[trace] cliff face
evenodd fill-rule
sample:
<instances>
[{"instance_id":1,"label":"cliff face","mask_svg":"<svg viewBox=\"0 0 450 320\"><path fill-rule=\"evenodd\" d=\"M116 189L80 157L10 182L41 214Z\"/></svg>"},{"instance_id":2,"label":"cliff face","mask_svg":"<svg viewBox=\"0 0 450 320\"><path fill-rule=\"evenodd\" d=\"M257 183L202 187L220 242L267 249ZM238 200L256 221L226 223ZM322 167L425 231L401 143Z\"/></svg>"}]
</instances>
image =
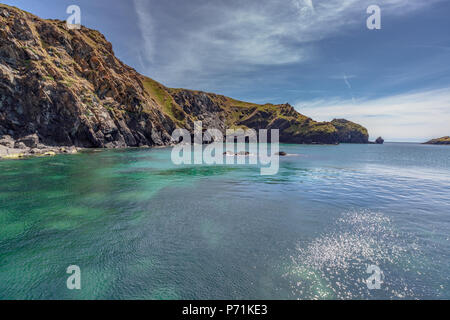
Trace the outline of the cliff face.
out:
<instances>
[{"instance_id":1,"label":"cliff face","mask_svg":"<svg viewBox=\"0 0 450 320\"><path fill-rule=\"evenodd\" d=\"M280 142L309 143L368 142L367 129L348 121L344 127L339 123L320 123L298 113L289 105L259 105L235 100L221 95L180 89L170 89L140 74L116 58L111 45L99 32L83 27L79 30L68 30L64 22L56 20L44 20L15 8L0 4L0 136L10 136L16 140L31 135L38 136L38 144L54 146L101 147L111 148L115 147L168 145L171 141L170 134L177 127L192 130L194 121L201 120L205 128L211 127L223 130L227 128L280 129Z\"/></svg>"},{"instance_id":2,"label":"cliff face","mask_svg":"<svg viewBox=\"0 0 450 320\"><path fill-rule=\"evenodd\" d=\"M162 112L161 108L145 91L141 75L115 58L112 47L100 33L85 28L69 32L63 22L43 20L19 10L0 5L0 135L7 134L16 137L36 133L44 144L73 145L84 147L118 147L148 145L162 145L170 140L169 134L175 127L175 123Z\"/></svg>"}]
</instances>

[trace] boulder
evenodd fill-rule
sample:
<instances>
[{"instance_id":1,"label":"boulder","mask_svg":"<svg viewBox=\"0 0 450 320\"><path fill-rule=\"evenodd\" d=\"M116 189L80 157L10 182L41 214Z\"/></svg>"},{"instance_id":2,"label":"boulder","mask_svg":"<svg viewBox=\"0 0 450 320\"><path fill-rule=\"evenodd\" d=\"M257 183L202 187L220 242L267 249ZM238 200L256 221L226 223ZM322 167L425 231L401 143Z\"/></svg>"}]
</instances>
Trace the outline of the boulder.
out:
<instances>
[{"instance_id":1,"label":"boulder","mask_svg":"<svg viewBox=\"0 0 450 320\"><path fill-rule=\"evenodd\" d=\"M23 143L26 147L31 148L35 148L38 146L39 142L39 137L35 134L31 134L33 135L30 135L17 139L16 144L21 143Z\"/></svg>"},{"instance_id":2,"label":"boulder","mask_svg":"<svg viewBox=\"0 0 450 320\"><path fill-rule=\"evenodd\" d=\"M27 149L27 146L22 142L20 142L16 141L14 145L14 148L17 149Z\"/></svg>"},{"instance_id":3,"label":"boulder","mask_svg":"<svg viewBox=\"0 0 450 320\"><path fill-rule=\"evenodd\" d=\"M15 141L14 140L11 136L7 135L3 135L5 136L0 137L0 145L9 148L14 148Z\"/></svg>"}]
</instances>

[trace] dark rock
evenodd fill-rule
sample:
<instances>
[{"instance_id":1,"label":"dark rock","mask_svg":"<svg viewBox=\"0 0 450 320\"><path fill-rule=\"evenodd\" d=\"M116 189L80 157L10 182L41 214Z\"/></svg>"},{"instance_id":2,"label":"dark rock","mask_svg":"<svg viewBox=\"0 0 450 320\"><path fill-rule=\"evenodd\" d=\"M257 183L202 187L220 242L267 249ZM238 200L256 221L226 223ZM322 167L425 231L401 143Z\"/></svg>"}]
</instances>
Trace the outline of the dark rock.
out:
<instances>
[{"instance_id":1,"label":"dark rock","mask_svg":"<svg viewBox=\"0 0 450 320\"><path fill-rule=\"evenodd\" d=\"M378 137L375 142L377 144L383 144L384 143L384 139L382 137Z\"/></svg>"},{"instance_id":2,"label":"dark rock","mask_svg":"<svg viewBox=\"0 0 450 320\"><path fill-rule=\"evenodd\" d=\"M15 142L14 147L16 149L27 149L27 146L22 142Z\"/></svg>"},{"instance_id":3,"label":"dark rock","mask_svg":"<svg viewBox=\"0 0 450 320\"><path fill-rule=\"evenodd\" d=\"M287 156L287 153L282 151L277 153L274 155L283 156Z\"/></svg>"}]
</instances>

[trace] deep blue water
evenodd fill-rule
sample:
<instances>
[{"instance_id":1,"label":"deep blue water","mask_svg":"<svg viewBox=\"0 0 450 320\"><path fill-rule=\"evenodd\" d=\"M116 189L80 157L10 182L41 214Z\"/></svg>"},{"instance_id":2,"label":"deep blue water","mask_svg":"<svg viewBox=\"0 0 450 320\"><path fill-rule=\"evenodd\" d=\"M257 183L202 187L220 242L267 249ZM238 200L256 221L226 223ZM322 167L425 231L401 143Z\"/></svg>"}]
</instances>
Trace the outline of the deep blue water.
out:
<instances>
[{"instance_id":1,"label":"deep blue water","mask_svg":"<svg viewBox=\"0 0 450 320\"><path fill-rule=\"evenodd\" d=\"M17 161L0 161L0 299L358 299L401 298L414 299L450 299L450 146L389 143L384 145L350 145L328 146L282 145L280 149L295 156L282 157L278 175L261 177L259 168L252 166L174 166L170 160L171 149L108 151ZM66 267L77 264L81 269L82 289L74 292L66 288ZM368 265L377 265L385 275L380 290L369 290L364 280L370 276L366 271Z\"/></svg>"}]
</instances>

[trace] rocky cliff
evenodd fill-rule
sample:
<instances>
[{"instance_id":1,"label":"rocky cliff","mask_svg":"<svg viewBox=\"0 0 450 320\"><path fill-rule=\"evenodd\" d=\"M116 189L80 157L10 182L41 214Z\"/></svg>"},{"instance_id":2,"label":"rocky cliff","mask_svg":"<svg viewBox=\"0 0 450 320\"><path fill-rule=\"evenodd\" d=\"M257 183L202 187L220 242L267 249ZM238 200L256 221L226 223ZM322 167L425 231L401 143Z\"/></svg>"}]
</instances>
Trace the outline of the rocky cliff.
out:
<instances>
[{"instance_id":1,"label":"rocky cliff","mask_svg":"<svg viewBox=\"0 0 450 320\"><path fill-rule=\"evenodd\" d=\"M223 130L227 128L280 129L280 141L294 143L334 143L345 142L368 143L367 129L348 121L317 122L299 113L290 105L261 105L239 101L216 94L180 89L170 89L138 73L115 57L111 44L97 31L83 27L78 30L68 30L64 21L42 19L13 7L0 4L0 141L14 141L15 147L31 147L22 141L32 141L33 147L54 146L96 147L101 148L152 146L171 144L171 132L176 128L185 128L192 130L194 121L201 120L205 128L212 127Z\"/></svg>"},{"instance_id":2,"label":"rocky cliff","mask_svg":"<svg viewBox=\"0 0 450 320\"><path fill-rule=\"evenodd\" d=\"M338 140L342 143L368 143L368 133L367 129L359 125L347 120L343 119L334 119L331 123L337 130Z\"/></svg>"}]
</instances>

